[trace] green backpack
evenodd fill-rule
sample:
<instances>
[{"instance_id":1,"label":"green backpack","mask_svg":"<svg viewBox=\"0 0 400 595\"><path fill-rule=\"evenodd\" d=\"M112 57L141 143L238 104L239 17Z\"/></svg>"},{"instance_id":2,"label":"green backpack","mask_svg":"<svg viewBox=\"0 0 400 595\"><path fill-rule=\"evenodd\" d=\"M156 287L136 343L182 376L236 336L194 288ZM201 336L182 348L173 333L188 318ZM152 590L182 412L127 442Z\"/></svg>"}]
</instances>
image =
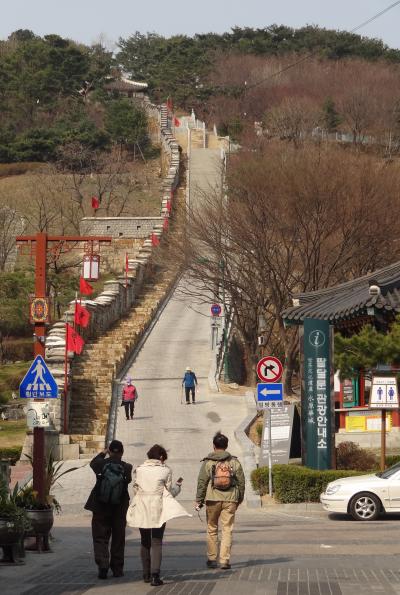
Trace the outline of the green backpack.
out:
<instances>
[{"instance_id":1,"label":"green backpack","mask_svg":"<svg viewBox=\"0 0 400 595\"><path fill-rule=\"evenodd\" d=\"M122 497L126 486L125 471L122 464L114 462L109 462L104 465L102 472L99 476L100 481L97 493L97 498L100 503L107 504L112 504L116 505L121 503Z\"/></svg>"}]
</instances>

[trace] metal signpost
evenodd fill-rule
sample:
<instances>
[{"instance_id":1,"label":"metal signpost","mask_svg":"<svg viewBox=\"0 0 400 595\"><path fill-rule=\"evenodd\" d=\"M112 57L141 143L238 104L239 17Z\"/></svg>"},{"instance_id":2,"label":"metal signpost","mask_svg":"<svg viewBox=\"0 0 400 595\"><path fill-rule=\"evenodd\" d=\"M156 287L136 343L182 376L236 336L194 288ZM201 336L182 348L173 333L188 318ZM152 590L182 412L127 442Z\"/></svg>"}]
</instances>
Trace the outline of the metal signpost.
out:
<instances>
[{"instance_id":1,"label":"metal signpost","mask_svg":"<svg viewBox=\"0 0 400 595\"><path fill-rule=\"evenodd\" d=\"M269 478L269 495L272 496L273 489L272 482L272 409L283 406L283 384L276 382L281 378L283 371L283 366L279 359L272 356L265 356L257 363L257 375L263 382L257 384L257 401L259 408L266 408L266 418L264 421L264 428L267 421L268 433L268 456Z\"/></svg>"},{"instance_id":2,"label":"metal signpost","mask_svg":"<svg viewBox=\"0 0 400 595\"><path fill-rule=\"evenodd\" d=\"M302 426L303 462L307 467L324 470L332 468L333 438L332 434L333 428L333 401L332 397L333 385L333 376L331 372L331 329L328 321L308 318L304 320L302 351L301 357L302 369Z\"/></svg>"},{"instance_id":3,"label":"metal signpost","mask_svg":"<svg viewBox=\"0 0 400 595\"><path fill-rule=\"evenodd\" d=\"M380 465L382 472L385 468L386 464L386 410L391 409L398 409L399 403L397 381L395 376L374 376L372 378L372 382L371 395L369 405L370 409L381 409L381 454Z\"/></svg>"},{"instance_id":4,"label":"metal signpost","mask_svg":"<svg viewBox=\"0 0 400 595\"><path fill-rule=\"evenodd\" d=\"M223 321L223 317L221 317L222 308L219 303L212 304L210 309L211 311L211 347L213 351L218 343L218 338L219 330L222 326Z\"/></svg>"}]
</instances>

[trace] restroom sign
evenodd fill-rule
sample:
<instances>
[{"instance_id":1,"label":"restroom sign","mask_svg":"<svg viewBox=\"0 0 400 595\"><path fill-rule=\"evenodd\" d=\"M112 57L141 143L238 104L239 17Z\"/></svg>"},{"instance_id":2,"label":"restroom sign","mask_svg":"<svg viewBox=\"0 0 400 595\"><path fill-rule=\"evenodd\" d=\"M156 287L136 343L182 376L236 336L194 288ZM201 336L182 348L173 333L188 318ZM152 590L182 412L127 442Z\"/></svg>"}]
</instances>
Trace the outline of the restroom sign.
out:
<instances>
[{"instance_id":1,"label":"restroom sign","mask_svg":"<svg viewBox=\"0 0 400 595\"><path fill-rule=\"evenodd\" d=\"M372 409L395 409L399 407L398 392L396 377L385 377L373 376L371 394L369 406Z\"/></svg>"}]
</instances>

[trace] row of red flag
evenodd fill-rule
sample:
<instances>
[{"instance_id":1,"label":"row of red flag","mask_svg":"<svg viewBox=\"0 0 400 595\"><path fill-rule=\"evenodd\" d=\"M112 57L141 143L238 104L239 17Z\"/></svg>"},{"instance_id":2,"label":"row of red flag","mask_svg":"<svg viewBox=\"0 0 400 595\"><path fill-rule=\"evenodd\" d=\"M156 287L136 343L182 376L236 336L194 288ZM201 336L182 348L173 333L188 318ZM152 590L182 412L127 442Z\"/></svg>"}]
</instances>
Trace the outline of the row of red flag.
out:
<instances>
[{"instance_id":1,"label":"row of red flag","mask_svg":"<svg viewBox=\"0 0 400 595\"><path fill-rule=\"evenodd\" d=\"M79 334L74 327L66 322L66 350L78 354L78 355L82 353L85 342L83 338ZM75 302L74 321L74 326L79 326L85 329L89 324L91 315L88 309L76 300ZM93 288L84 278L80 277L80 281L79 288L80 294L88 296L92 294L94 290Z\"/></svg>"}]
</instances>

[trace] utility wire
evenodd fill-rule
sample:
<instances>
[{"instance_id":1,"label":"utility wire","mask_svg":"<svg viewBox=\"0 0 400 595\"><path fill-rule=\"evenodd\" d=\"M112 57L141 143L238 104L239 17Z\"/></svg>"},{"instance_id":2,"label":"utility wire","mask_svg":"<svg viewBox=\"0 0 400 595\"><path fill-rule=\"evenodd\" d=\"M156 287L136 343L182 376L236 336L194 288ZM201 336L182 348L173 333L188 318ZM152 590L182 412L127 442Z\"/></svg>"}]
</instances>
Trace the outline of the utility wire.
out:
<instances>
[{"instance_id":1,"label":"utility wire","mask_svg":"<svg viewBox=\"0 0 400 595\"><path fill-rule=\"evenodd\" d=\"M320 51L317 49L296 61L283 68L272 74L250 85L246 85L245 92L265 82L270 79L274 78L287 71L295 67L313 57ZM350 33L354 33L360 29L374 21L400 4L400 0L397 0L370 18L355 27L348 32Z\"/></svg>"}]
</instances>

